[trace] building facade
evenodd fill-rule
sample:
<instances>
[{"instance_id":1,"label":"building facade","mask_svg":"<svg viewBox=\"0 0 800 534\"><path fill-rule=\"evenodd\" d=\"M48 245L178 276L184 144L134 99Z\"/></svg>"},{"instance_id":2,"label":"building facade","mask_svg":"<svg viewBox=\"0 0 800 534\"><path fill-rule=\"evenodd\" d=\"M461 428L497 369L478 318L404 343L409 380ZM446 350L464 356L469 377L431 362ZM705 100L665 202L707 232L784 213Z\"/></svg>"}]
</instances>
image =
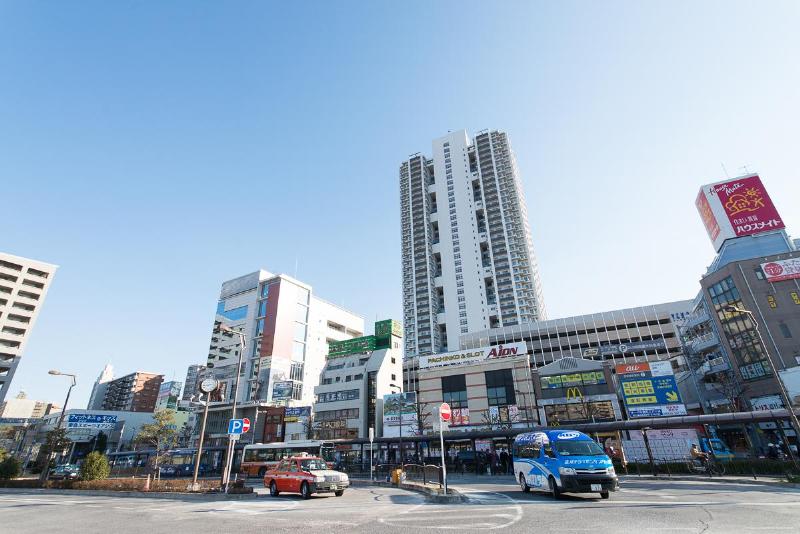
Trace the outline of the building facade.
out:
<instances>
[{"instance_id":1,"label":"building facade","mask_svg":"<svg viewBox=\"0 0 800 534\"><path fill-rule=\"evenodd\" d=\"M5 399L29 337L45 299L56 270L57 266L42 262L0 252L0 403Z\"/></svg>"},{"instance_id":2,"label":"building facade","mask_svg":"<svg viewBox=\"0 0 800 534\"><path fill-rule=\"evenodd\" d=\"M158 395L163 379L163 375L143 372L134 372L109 382L105 394L101 410L110 411L141 412L154 412Z\"/></svg>"},{"instance_id":3,"label":"building facade","mask_svg":"<svg viewBox=\"0 0 800 534\"><path fill-rule=\"evenodd\" d=\"M177 410L183 384L181 381L167 381L161 383L155 405L155 411L167 409L172 410Z\"/></svg>"},{"instance_id":4,"label":"building facade","mask_svg":"<svg viewBox=\"0 0 800 534\"><path fill-rule=\"evenodd\" d=\"M95 382L87 405L87 409L92 410L102 409L102 406L105 399L105 395L109 383L114 379L113 368L110 364L107 364Z\"/></svg>"},{"instance_id":5,"label":"building facade","mask_svg":"<svg viewBox=\"0 0 800 534\"><path fill-rule=\"evenodd\" d=\"M313 408L313 434L316 439L351 439L368 437L370 428L374 429L374 436L381 436L383 431L383 395L402 391L402 353L403 349L402 328L398 322L388 320L375 323L375 335L362 337L330 344L329 352L319 385L315 389L315 402Z\"/></svg>"},{"instance_id":6,"label":"building facade","mask_svg":"<svg viewBox=\"0 0 800 534\"><path fill-rule=\"evenodd\" d=\"M38 401L27 398L24 392L20 392L14 399L9 399L0 403L0 419L39 419L52 412L60 409L61 407L49 402Z\"/></svg>"},{"instance_id":7,"label":"building facade","mask_svg":"<svg viewBox=\"0 0 800 534\"><path fill-rule=\"evenodd\" d=\"M515 160L506 134L498 131L481 132L471 141L464 130L434 140L432 158L415 153L400 165L400 178L405 355L410 356L446 352L457 348L459 336L468 332L503 326L526 324L546 318L538 269L528 224L525 198Z\"/></svg>"},{"instance_id":8,"label":"building facade","mask_svg":"<svg viewBox=\"0 0 800 534\"><path fill-rule=\"evenodd\" d=\"M192 397L199 394L199 385L202 380L203 374L206 369L206 365L194 364L188 367L181 401L191 401Z\"/></svg>"}]
</instances>

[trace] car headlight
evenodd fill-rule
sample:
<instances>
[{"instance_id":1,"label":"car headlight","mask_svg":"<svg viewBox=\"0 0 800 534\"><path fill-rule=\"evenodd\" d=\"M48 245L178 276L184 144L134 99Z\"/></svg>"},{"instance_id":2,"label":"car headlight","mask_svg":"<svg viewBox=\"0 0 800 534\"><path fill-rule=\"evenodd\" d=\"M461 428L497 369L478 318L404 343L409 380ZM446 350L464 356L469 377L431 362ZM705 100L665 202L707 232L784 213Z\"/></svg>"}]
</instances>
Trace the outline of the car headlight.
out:
<instances>
[{"instance_id":1,"label":"car headlight","mask_svg":"<svg viewBox=\"0 0 800 534\"><path fill-rule=\"evenodd\" d=\"M323 476L315 476L314 479L316 483L321 483L325 481L325 477Z\"/></svg>"},{"instance_id":2,"label":"car headlight","mask_svg":"<svg viewBox=\"0 0 800 534\"><path fill-rule=\"evenodd\" d=\"M576 472L574 468L564 467L559 467L559 474L564 475L574 475L577 473Z\"/></svg>"},{"instance_id":3,"label":"car headlight","mask_svg":"<svg viewBox=\"0 0 800 534\"><path fill-rule=\"evenodd\" d=\"M607 471L607 474L611 475L615 475L615 469L612 465L611 467L608 467L606 471Z\"/></svg>"}]
</instances>

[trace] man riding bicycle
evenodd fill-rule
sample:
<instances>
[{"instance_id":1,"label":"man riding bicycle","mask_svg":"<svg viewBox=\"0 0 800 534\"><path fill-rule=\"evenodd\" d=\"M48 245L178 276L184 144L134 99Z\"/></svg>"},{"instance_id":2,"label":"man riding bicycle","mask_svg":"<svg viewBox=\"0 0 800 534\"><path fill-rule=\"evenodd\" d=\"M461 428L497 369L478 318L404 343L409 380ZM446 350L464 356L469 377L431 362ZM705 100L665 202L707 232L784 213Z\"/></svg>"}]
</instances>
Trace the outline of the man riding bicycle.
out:
<instances>
[{"instance_id":1,"label":"man riding bicycle","mask_svg":"<svg viewBox=\"0 0 800 534\"><path fill-rule=\"evenodd\" d=\"M699 461L702 466L707 467L709 459L709 454L700 450L698 444L693 444L690 449L690 453L694 461Z\"/></svg>"}]
</instances>

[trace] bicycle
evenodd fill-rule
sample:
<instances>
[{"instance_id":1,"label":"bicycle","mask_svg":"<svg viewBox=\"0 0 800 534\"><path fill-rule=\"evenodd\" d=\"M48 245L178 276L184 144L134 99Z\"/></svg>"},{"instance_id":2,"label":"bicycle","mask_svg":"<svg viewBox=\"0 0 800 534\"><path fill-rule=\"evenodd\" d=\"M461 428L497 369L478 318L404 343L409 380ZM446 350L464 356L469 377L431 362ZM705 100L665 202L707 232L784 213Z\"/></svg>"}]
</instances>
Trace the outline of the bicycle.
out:
<instances>
[{"instance_id":1,"label":"bicycle","mask_svg":"<svg viewBox=\"0 0 800 534\"><path fill-rule=\"evenodd\" d=\"M708 458L705 463L697 459L691 459L687 460L687 467L690 473L705 473L711 476L721 476L725 474L725 468L724 464L719 463L711 458Z\"/></svg>"}]
</instances>

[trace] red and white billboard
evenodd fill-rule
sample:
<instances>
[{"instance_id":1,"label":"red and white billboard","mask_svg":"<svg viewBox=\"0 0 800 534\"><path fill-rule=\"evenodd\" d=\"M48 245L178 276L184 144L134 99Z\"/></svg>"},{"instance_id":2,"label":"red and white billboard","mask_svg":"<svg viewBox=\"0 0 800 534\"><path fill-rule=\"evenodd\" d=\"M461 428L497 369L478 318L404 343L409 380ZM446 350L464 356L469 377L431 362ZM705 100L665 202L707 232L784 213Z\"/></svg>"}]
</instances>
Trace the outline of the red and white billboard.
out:
<instances>
[{"instance_id":1,"label":"red and white billboard","mask_svg":"<svg viewBox=\"0 0 800 534\"><path fill-rule=\"evenodd\" d=\"M716 250L720 249L724 241L732 238L768 232L784 228L784 224L761 181L759 175L754 174L706 185L701 188L696 201L696 206Z\"/></svg>"},{"instance_id":2,"label":"red and white billboard","mask_svg":"<svg viewBox=\"0 0 800 534\"><path fill-rule=\"evenodd\" d=\"M761 264L761 268L765 275L768 282L776 282L780 281L800 278L800 258L789 258L791 259L773 261Z\"/></svg>"}]
</instances>

